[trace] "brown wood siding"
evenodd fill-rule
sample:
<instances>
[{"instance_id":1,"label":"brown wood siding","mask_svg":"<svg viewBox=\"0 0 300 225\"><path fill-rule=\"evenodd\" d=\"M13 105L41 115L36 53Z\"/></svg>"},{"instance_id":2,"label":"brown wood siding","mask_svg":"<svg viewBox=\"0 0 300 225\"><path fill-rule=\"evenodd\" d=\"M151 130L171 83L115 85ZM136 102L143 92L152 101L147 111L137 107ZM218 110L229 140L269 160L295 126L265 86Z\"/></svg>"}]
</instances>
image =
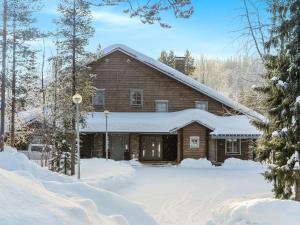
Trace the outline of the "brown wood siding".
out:
<instances>
[{"instance_id":1,"label":"brown wood siding","mask_svg":"<svg viewBox=\"0 0 300 225\"><path fill-rule=\"evenodd\" d=\"M170 77L128 56L121 52L117 51L90 65L96 75L95 85L97 88L106 90L105 103L105 107L96 107L95 111L103 111L105 108L114 112L155 112L155 100L169 100L169 111L177 111L189 108L194 108L195 101L208 101L208 111L220 115L224 114L229 108L217 101ZM143 107L130 107L130 89L142 89L144 101Z\"/></svg>"},{"instance_id":2,"label":"brown wood siding","mask_svg":"<svg viewBox=\"0 0 300 225\"><path fill-rule=\"evenodd\" d=\"M228 158L237 158L245 160L251 159L249 149L249 144L250 140L241 140L241 154L239 155L226 155L225 152L225 140L223 139L218 139L217 142L217 161L219 162L223 162Z\"/></svg>"},{"instance_id":3,"label":"brown wood siding","mask_svg":"<svg viewBox=\"0 0 300 225\"><path fill-rule=\"evenodd\" d=\"M182 133L183 139L182 137L183 158L194 158L196 159L201 158L205 158L207 157L207 153L208 147L207 143L208 138L207 133L207 128L197 123L192 123L182 129ZM190 148L190 137L193 136L199 136L200 138L200 143L199 148Z\"/></svg>"}]
</instances>

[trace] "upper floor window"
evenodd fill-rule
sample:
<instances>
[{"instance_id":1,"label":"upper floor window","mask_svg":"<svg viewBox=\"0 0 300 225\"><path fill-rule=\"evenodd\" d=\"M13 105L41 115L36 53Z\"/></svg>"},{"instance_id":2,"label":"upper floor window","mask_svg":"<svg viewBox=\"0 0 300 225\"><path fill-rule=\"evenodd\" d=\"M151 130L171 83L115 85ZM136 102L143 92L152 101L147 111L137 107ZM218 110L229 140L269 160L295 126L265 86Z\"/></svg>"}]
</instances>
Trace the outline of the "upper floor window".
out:
<instances>
[{"instance_id":1,"label":"upper floor window","mask_svg":"<svg viewBox=\"0 0 300 225\"><path fill-rule=\"evenodd\" d=\"M208 102L206 101L195 101L195 108L203 110L208 111Z\"/></svg>"},{"instance_id":2,"label":"upper floor window","mask_svg":"<svg viewBox=\"0 0 300 225\"><path fill-rule=\"evenodd\" d=\"M241 153L241 139L226 139L225 142L225 153L228 155L240 155Z\"/></svg>"},{"instance_id":3,"label":"upper floor window","mask_svg":"<svg viewBox=\"0 0 300 225\"><path fill-rule=\"evenodd\" d=\"M168 112L168 100L156 100L155 103L155 108L156 112Z\"/></svg>"},{"instance_id":4,"label":"upper floor window","mask_svg":"<svg viewBox=\"0 0 300 225\"><path fill-rule=\"evenodd\" d=\"M143 90L141 89L131 89L130 92L130 105L135 107L139 107L143 106Z\"/></svg>"},{"instance_id":5,"label":"upper floor window","mask_svg":"<svg viewBox=\"0 0 300 225\"><path fill-rule=\"evenodd\" d=\"M105 89L98 89L96 90L96 94L97 95L93 96L92 100L92 104L95 106L104 106L105 104Z\"/></svg>"}]
</instances>

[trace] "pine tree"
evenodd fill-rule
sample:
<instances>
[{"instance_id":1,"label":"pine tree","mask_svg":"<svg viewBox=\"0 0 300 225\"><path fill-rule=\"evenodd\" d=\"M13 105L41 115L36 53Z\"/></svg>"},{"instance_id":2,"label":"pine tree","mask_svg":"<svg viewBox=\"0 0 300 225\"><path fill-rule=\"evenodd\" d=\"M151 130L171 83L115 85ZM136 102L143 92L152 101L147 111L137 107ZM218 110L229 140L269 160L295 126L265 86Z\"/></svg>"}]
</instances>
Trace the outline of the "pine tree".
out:
<instances>
[{"instance_id":1,"label":"pine tree","mask_svg":"<svg viewBox=\"0 0 300 225\"><path fill-rule=\"evenodd\" d=\"M186 75L193 75L194 72L196 68L195 69L194 63L194 59L191 55L191 52L188 50L186 50L184 57L184 70Z\"/></svg>"},{"instance_id":2,"label":"pine tree","mask_svg":"<svg viewBox=\"0 0 300 225\"><path fill-rule=\"evenodd\" d=\"M33 85L35 85L34 90L38 92L36 88L38 77L35 72L36 66L36 60L35 51L30 48L30 41L35 40L40 36L39 31L33 26L36 21L36 19L31 15L40 8L40 0L9 0L9 12L10 16L9 31L11 37L8 41L9 45L9 50L12 59L10 73L11 71L11 100L10 129L10 143L13 147L15 144L15 116L17 109L24 108L29 104L26 104L30 90L31 92Z\"/></svg>"},{"instance_id":3,"label":"pine tree","mask_svg":"<svg viewBox=\"0 0 300 225\"><path fill-rule=\"evenodd\" d=\"M164 49L161 53L161 54L158 60L163 63L173 68L175 68L176 58L175 53L172 51L166 52Z\"/></svg>"},{"instance_id":4,"label":"pine tree","mask_svg":"<svg viewBox=\"0 0 300 225\"><path fill-rule=\"evenodd\" d=\"M171 67L175 68L176 64L176 56L174 52L175 51L170 51L167 57L167 65L169 65Z\"/></svg>"},{"instance_id":5,"label":"pine tree","mask_svg":"<svg viewBox=\"0 0 300 225\"><path fill-rule=\"evenodd\" d=\"M166 64L168 63L167 57L168 59L168 53L164 50L163 50L160 55L159 59L158 60L163 63Z\"/></svg>"},{"instance_id":6,"label":"pine tree","mask_svg":"<svg viewBox=\"0 0 300 225\"><path fill-rule=\"evenodd\" d=\"M76 144L75 125L75 106L72 102L72 96L79 92L83 96L82 111L90 107L90 97L93 95L94 89L92 85L92 76L89 69L85 66L84 62L89 55L85 50L85 48L88 43L89 38L93 36L94 30L91 26L91 22L92 16L89 3L83 0L63 0L59 2L58 10L61 16L56 22L58 25L58 34L60 38L58 45L63 65L62 64L63 71L60 75L59 81L57 81L59 86L56 90L60 90L60 93L57 93L57 107L60 111L57 115L67 130L66 132L70 137L66 139L71 142L71 175L75 174L75 148Z\"/></svg>"},{"instance_id":7,"label":"pine tree","mask_svg":"<svg viewBox=\"0 0 300 225\"><path fill-rule=\"evenodd\" d=\"M4 144L5 126L5 97L6 91L5 93L6 87L6 73L7 53L7 27L8 11L8 7L7 0L3 0L3 11L2 34L2 62L1 81L1 119L0 124L1 122L0 135L0 151L4 151Z\"/></svg>"},{"instance_id":8,"label":"pine tree","mask_svg":"<svg viewBox=\"0 0 300 225\"><path fill-rule=\"evenodd\" d=\"M261 129L264 133L260 141L257 151L257 156L260 161L266 161L272 163L265 175L266 179L273 182L273 190L277 198L287 199L293 197L295 200L300 201L300 181L299 170L300 134L300 42L300 0L278 1L271 1L270 10L273 14L274 27L271 31L271 39L265 44L271 54L265 56L265 64L267 71L264 77L265 81L265 86L256 88L257 91L265 96L262 104L266 107L267 117L267 121L261 122L255 122L256 126Z\"/></svg>"}]
</instances>

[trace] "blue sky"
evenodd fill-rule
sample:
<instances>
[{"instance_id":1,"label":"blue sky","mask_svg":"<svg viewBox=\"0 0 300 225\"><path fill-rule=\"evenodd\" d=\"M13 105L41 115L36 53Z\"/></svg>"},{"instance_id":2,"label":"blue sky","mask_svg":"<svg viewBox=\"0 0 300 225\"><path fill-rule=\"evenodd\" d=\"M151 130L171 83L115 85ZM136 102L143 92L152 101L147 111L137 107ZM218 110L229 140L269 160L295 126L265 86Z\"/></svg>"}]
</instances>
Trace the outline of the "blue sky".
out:
<instances>
[{"instance_id":1,"label":"blue sky","mask_svg":"<svg viewBox=\"0 0 300 225\"><path fill-rule=\"evenodd\" d=\"M240 34L234 31L241 29L245 25L241 18L243 11L243 5L242 0L194 0L195 12L191 18L187 19L177 19L170 13L163 14L164 21L171 25L172 29L164 29L157 25L147 25L143 24L136 18L132 19L122 12L123 6L113 7L92 7L94 18L93 23L96 33L89 43L88 50L95 51L98 44L105 47L111 44L120 43L125 44L157 59L162 50L174 50L177 55L182 55L188 48L195 56L204 55L211 57L219 57L224 58L238 55L245 54L241 48L244 39L235 40ZM40 28L45 30L54 28L53 19L58 16L56 10L56 0L47 0L41 12L37 14L38 24ZM51 44L47 42L47 50L51 49Z\"/></svg>"}]
</instances>

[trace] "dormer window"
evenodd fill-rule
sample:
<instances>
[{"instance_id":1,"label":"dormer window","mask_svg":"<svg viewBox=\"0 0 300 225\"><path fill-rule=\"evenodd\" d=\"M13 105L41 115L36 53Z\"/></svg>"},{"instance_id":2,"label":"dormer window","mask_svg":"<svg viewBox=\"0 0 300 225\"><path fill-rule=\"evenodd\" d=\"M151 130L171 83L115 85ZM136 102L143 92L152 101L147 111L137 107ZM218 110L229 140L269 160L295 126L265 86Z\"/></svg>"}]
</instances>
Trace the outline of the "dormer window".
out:
<instances>
[{"instance_id":1,"label":"dormer window","mask_svg":"<svg viewBox=\"0 0 300 225\"><path fill-rule=\"evenodd\" d=\"M195 101L195 108L203 110L208 111L208 102L206 101Z\"/></svg>"},{"instance_id":2,"label":"dormer window","mask_svg":"<svg viewBox=\"0 0 300 225\"><path fill-rule=\"evenodd\" d=\"M92 97L92 102L93 106L104 106L105 104L105 89L97 89L96 91L96 95Z\"/></svg>"},{"instance_id":3,"label":"dormer window","mask_svg":"<svg viewBox=\"0 0 300 225\"><path fill-rule=\"evenodd\" d=\"M143 90L141 89L131 89L130 92L130 105L133 107L142 107L143 105Z\"/></svg>"}]
</instances>

